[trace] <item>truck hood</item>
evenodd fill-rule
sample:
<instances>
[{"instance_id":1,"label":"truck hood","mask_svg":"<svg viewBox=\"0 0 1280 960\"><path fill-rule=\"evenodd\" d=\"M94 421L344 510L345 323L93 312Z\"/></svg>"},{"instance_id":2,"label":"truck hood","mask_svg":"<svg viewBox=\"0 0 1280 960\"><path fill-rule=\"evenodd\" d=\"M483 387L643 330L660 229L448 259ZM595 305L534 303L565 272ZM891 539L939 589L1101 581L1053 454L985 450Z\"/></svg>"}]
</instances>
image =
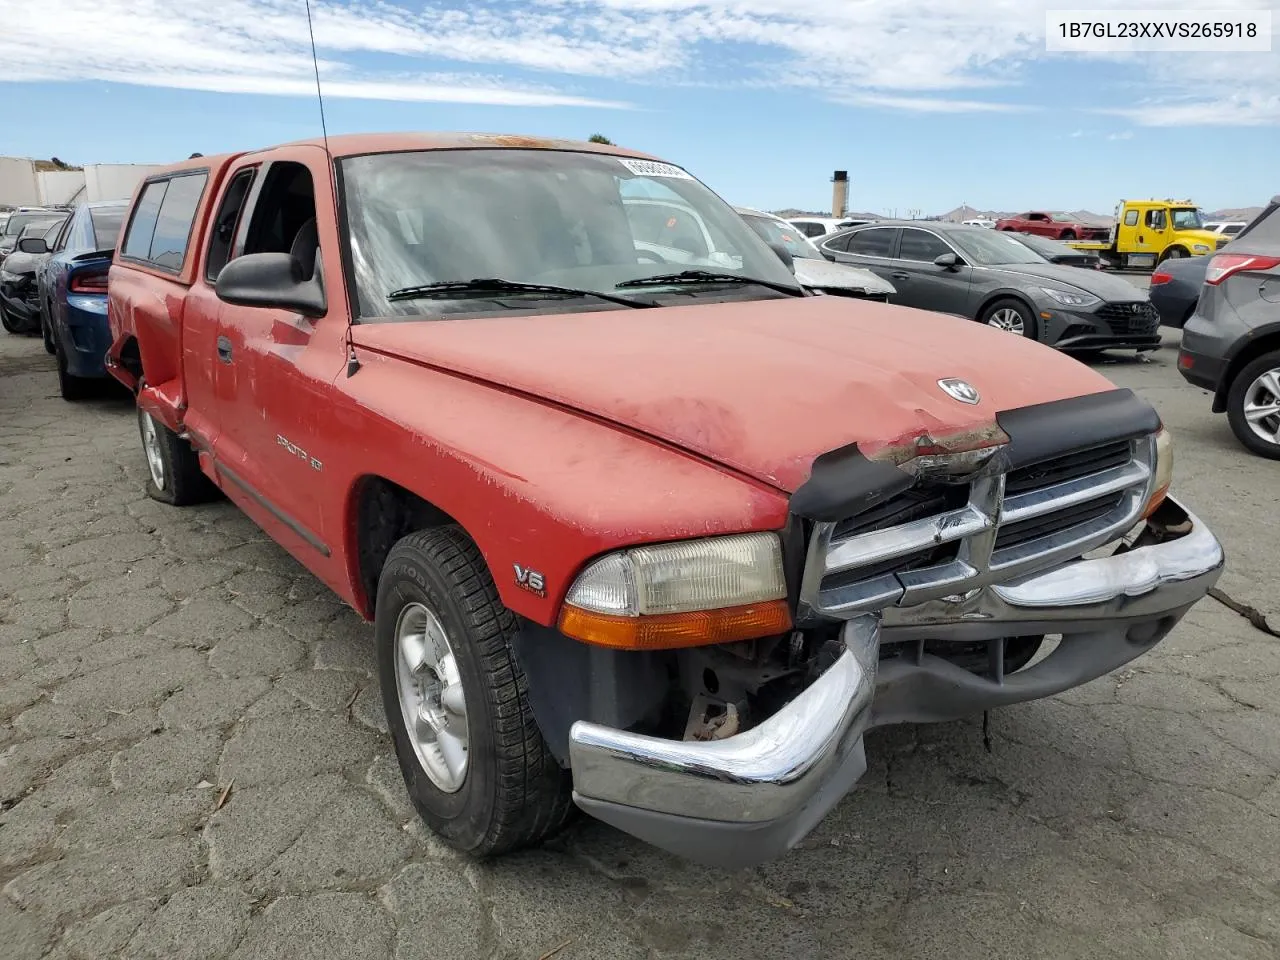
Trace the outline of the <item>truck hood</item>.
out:
<instances>
[{"instance_id":1,"label":"truck hood","mask_svg":"<svg viewBox=\"0 0 1280 960\"><path fill-rule=\"evenodd\" d=\"M892 295L897 291L891 284L868 269L821 259L798 257L793 262L795 278L804 286L813 289L829 289L856 290L869 295L887 294Z\"/></svg>"},{"instance_id":2,"label":"truck hood","mask_svg":"<svg viewBox=\"0 0 1280 960\"><path fill-rule=\"evenodd\" d=\"M903 307L841 297L809 297L552 315L361 323L351 329L357 347L484 382L607 421L696 454L789 493L806 480L816 455L856 442L864 455L873 456L926 436L947 449L969 449L991 442L975 439L1003 410L1113 389L1113 383L1081 363L1035 342L964 320ZM981 393L977 405L962 404L940 389L939 379L963 378Z\"/></svg>"}]
</instances>

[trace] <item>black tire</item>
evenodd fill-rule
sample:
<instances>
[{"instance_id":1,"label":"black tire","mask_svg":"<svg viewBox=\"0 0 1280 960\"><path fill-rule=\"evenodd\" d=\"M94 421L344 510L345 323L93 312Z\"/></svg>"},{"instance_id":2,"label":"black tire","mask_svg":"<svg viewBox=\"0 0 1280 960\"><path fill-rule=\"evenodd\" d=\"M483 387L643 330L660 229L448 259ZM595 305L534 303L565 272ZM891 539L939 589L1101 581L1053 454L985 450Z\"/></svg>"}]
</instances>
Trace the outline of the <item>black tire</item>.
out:
<instances>
[{"instance_id":1,"label":"black tire","mask_svg":"<svg viewBox=\"0 0 1280 960\"><path fill-rule=\"evenodd\" d=\"M17 335L25 332L20 328L15 319L10 316L8 312L2 304L0 304L0 324L6 332Z\"/></svg>"},{"instance_id":2,"label":"black tire","mask_svg":"<svg viewBox=\"0 0 1280 960\"><path fill-rule=\"evenodd\" d=\"M1262 457L1280 461L1280 443L1267 441L1254 432L1245 415L1244 407L1250 388L1258 378L1269 371L1276 371L1280 376L1280 349L1262 355L1254 359L1236 374L1231 383L1227 397L1227 409L1228 421L1237 438L1245 448ZM1268 422L1280 425L1280 415ZM1273 395L1273 402L1280 402L1280 395Z\"/></svg>"},{"instance_id":3,"label":"black tire","mask_svg":"<svg viewBox=\"0 0 1280 960\"><path fill-rule=\"evenodd\" d=\"M1059 240L1063 242L1078 239L1074 230L1066 230L1061 233Z\"/></svg>"},{"instance_id":4,"label":"black tire","mask_svg":"<svg viewBox=\"0 0 1280 960\"><path fill-rule=\"evenodd\" d=\"M50 324L46 317L46 312L42 309L38 312L40 331L46 353L52 355L56 355L56 346L51 331Z\"/></svg>"},{"instance_id":5,"label":"black tire","mask_svg":"<svg viewBox=\"0 0 1280 960\"><path fill-rule=\"evenodd\" d=\"M164 425L139 408L137 414L144 455L148 469L146 492L152 499L175 506L184 506L208 501L216 495L216 488L200 468L197 454L188 442L179 437ZM148 426L154 429L158 462L154 474L148 447ZM160 483L155 480L155 473L159 473Z\"/></svg>"},{"instance_id":6,"label":"black tire","mask_svg":"<svg viewBox=\"0 0 1280 960\"><path fill-rule=\"evenodd\" d=\"M65 354L60 344L55 344L55 356L60 394L63 399L69 402L79 402L92 396L98 384L94 379L78 377L73 375L68 372Z\"/></svg>"},{"instance_id":7,"label":"black tire","mask_svg":"<svg viewBox=\"0 0 1280 960\"><path fill-rule=\"evenodd\" d=\"M1180 246L1172 246L1165 250L1158 259L1157 265L1161 264L1167 260L1174 259L1180 259L1188 257L1189 253L1186 249Z\"/></svg>"},{"instance_id":8,"label":"black tire","mask_svg":"<svg viewBox=\"0 0 1280 960\"><path fill-rule=\"evenodd\" d=\"M978 318L979 322L990 326L992 318L1000 311L1010 309L1016 311L1022 320L1023 328L1022 336L1035 340L1039 340L1040 330L1038 319L1033 311L1024 301L1011 297L1006 297L997 300L988 305L981 313Z\"/></svg>"},{"instance_id":9,"label":"black tire","mask_svg":"<svg viewBox=\"0 0 1280 960\"><path fill-rule=\"evenodd\" d=\"M514 655L512 643L518 627L516 617L502 605L485 562L475 544L457 527L441 527L407 535L392 548L379 577L375 611L375 640L382 696L395 751L411 800L425 823L451 846L476 857L493 856L537 843L559 831L574 814L570 775L557 764L530 710L527 680ZM396 672L397 626L401 613L411 604L421 604L434 613L449 639L466 701L467 767L459 788L449 793L436 785L415 752L401 708Z\"/></svg>"}]
</instances>

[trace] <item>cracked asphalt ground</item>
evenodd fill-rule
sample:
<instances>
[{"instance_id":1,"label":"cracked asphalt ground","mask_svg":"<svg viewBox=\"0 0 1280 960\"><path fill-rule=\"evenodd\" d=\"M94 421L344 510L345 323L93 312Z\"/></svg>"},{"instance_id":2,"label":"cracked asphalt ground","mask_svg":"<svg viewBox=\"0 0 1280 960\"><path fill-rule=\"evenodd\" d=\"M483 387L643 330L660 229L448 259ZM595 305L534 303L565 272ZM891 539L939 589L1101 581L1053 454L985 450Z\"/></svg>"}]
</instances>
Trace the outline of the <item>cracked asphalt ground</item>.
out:
<instances>
[{"instance_id":1,"label":"cracked asphalt ground","mask_svg":"<svg viewBox=\"0 0 1280 960\"><path fill-rule=\"evenodd\" d=\"M549 846L481 866L451 854L421 828L408 803L384 733L369 629L229 503L175 510L145 498L143 457L129 400L105 398L72 405L57 398L54 365L37 340L0 335L0 945L6 960L37 958L542 958L747 958L1273 958L1280 944L1280 646L1216 600L1204 600L1163 644L1128 668L1066 695L993 713L991 753L983 749L980 721L876 731L867 744L871 768L862 784L791 856L733 876L684 863L586 819ZM1224 540L1230 560L1220 587L1280 621L1272 579L1280 467L1245 454L1201 393L1180 381L1171 348L1147 363L1105 364L1104 373L1152 398L1176 436L1176 488Z\"/></svg>"}]
</instances>

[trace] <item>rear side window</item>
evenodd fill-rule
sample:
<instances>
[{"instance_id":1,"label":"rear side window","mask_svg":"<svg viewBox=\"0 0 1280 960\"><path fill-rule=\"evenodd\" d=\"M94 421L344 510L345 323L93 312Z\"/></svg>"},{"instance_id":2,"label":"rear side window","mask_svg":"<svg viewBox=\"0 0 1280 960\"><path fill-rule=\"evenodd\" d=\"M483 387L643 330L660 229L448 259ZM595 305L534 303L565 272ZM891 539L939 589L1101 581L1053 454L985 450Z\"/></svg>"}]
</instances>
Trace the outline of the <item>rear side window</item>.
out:
<instances>
[{"instance_id":1,"label":"rear side window","mask_svg":"<svg viewBox=\"0 0 1280 960\"><path fill-rule=\"evenodd\" d=\"M1261 214L1237 235L1237 241L1233 242L1231 250L1260 250L1271 254L1280 249L1280 205L1271 204Z\"/></svg>"},{"instance_id":2,"label":"rear side window","mask_svg":"<svg viewBox=\"0 0 1280 960\"><path fill-rule=\"evenodd\" d=\"M175 177L170 180L159 210L148 259L157 266L172 270L179 270L184 260L195 214L207 180L207 174L201 173Z\"/></svg>"},{"instance_id":3,"label":"rear side window","mask_svg":"<svg viewBox=\"0 0 1280 960\"><path fill-rule=\"evenodd\" d=\"M1130 210L1125 212L1124 221L1125 225L1130 226L1135 226L1137 223L1139 214L1137 210Z\"/></svg>"},{"instance_id":4,"label":"rear side window","mask_svg":"<svg viewBox=\"0 0 1280 960\"><path fill-rule=\"evenodd\" d=\"M151 245L161 204L168 185L168 181L155 181L146 186L135 210L122 249L123 256L146 261L149 257Z\"/></svg>"},{"instance_id":5,"label":"rear side window","mask_svg":"<svg viewBox=\"0 0 1280 960\"><path fill-rule=\"evenodd\" d=\"M877 257L889 257L895 230L887 228L867 229L853 234L847 251L852 254Z\"/></svg>"}]
</instances>

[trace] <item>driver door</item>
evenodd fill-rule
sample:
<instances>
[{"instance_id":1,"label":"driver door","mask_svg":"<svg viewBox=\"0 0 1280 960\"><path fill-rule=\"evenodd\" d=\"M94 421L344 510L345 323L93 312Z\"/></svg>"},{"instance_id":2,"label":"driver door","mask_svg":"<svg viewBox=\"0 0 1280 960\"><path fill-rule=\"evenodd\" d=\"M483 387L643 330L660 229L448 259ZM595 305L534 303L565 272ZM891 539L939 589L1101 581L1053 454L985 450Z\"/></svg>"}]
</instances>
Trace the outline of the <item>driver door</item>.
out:
<instances>
[{"instance_id":1,"label":"driver door","mask_svg":"<svg viewBox=\"0 0 1280 960\"><path fill-rule=\"evenodd\" d=\"M327 316L314 319L289 310L234 305L218 301L213 353L215 400L220 426L215 449L220 470L237 502L261 525L302 556L315 549L327 557L331 552L319 488L326 457L331 453L320 441L320 421L329 406L329 387L345 361L333 324L346 324L346 306L329 283ZM305 272L326 271L315 229L318 201L333 210L325 155L319 148L304 146L272 151L270 163L262 164L248 187L228 261L242 255L265 252L291 253L298 256ZM335 251L324 251L330 271L339 270Z\"/></svg>"},{"instance_id":2,"label":"driver door","mask_svg":"<svg viewBox=\"0 0 1280 960\"><path fill-rule=\"evenodd\" d=\"M887 278L898 289L894 302L901 305L968 316L968 302L972 271L958 251L936 234L922 229L904 227L901 231L897 251ZM941 267L932 262L943 254L955 254L959 265L954 268Z\"/></svg>"}]
</instances>

